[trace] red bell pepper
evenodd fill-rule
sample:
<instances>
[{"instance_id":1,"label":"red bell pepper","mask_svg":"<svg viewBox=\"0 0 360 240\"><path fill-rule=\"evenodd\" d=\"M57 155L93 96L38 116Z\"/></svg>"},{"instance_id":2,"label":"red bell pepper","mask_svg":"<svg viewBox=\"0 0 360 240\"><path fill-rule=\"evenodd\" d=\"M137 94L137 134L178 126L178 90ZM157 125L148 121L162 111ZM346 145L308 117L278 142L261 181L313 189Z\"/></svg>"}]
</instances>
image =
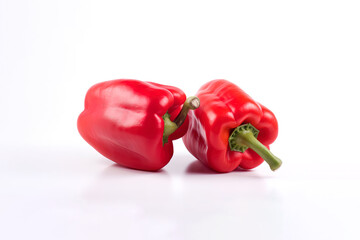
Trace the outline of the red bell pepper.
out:
<instances>
[{"instance_id":1,"label":"red bell pepper","mask_svg":"<svg viewBox=\"0 0 360 240\"><path fill-rule=\"evenodd\" d=\"M262 105L256 102L248 95L233 83L225 80L214 80L207 83L201 87L196 95L200 99L201 105L198 109L189 113L189 128L187 134L183 137L183 141L190 153L203 163L212 169L219 172L228 172L232 171L238 167L245 169L251 169L258 166L265 160L273 171L281 166L281 160L274 156L269 150L269 145L276 139L278 132L278 123L273 113L268 109Z\"/></svg>"},{"instance_id":2,"label":"red bell pepper","mask_svg":"<svg viewBox=\"0 0 360 240\"><path fill-rule=\"evenodd\" d=\"M86 94L84 111L80 114L77 124L79 132L84 139L101 154L109 159L126 167L143 170L154 171L159 170L167 164L173 155L173 147L172 140L182 137L187 132L188 122L186 117L188 111L199 106L199 100L195 97L191 97L187 99L184 93L179 89L175 87L162 85L154 83L127 79L120 79L99 83L91 87Z\"/></svg>"}]
</instances>

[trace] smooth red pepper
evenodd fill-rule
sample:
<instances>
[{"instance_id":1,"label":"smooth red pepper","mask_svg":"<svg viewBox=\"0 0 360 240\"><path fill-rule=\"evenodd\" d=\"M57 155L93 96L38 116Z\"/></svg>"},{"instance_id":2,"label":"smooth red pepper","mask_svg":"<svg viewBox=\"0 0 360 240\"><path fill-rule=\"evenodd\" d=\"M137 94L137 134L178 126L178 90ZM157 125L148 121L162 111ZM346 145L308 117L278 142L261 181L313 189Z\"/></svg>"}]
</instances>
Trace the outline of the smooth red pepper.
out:
<instances>
[{"instance_id":1,"label":"smooth red pepper","mask_svg":"<svg viewBox=\"0 0 360 240\"><path fill-rule=\"evenodd\" d=\"M273 171L281 166L281 160L274 156L269 150L269 145L276 139L278 132L278 123L273 113L268 109L262 105L256 102L248 95L233 83L225 80L214 80L207 83L201 87L196 95L200 99L201 105L198 109L189 113L189 128L187 133L183 138L186 147L197 159L212 169L219 172L228 172L232 171L238 167L245 169L251 169L260 165L265 159Z\"/></svg>"},{"instance_id":2,"label":"smooth red pepper","mask_svg":"<svg viewBox=\"0 0 360 240\"><path fill-rule=\"evenodd\" d=\"M89 89L86 95L85 102L85 109L79 116L77 124L79 132L84 139L101 154L113 161L127 167L142 170L155 171L160 169L168 163L173 154L173 147L172 140L182 137L187 132L188 122L186 117L189 110L198 107L200 101L195 97L191 97L186 100L185 94L179 89L175 87L162 85L154 83L127 79L119 79L96 84Z\"/></svg>"}]
</instances>

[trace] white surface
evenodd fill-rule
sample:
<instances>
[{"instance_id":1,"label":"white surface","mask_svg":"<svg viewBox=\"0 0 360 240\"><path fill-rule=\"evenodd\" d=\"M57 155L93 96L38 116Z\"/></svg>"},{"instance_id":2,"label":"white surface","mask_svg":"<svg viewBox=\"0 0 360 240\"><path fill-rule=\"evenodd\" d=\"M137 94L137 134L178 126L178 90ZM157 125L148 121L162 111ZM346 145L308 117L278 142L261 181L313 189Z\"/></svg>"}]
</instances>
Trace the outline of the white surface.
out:
<instances>
[{"instance_id":1,"label":"white surface","mask_svg":"<svg viewBox=\"0 0 360 240\"><path fill-rule=\"evenodd\" d=\"M358 171L349 167L340 172L337 165L325 165L315 162L309 167L303 168L298 158L285 158L283 168L274 174L264 165L253 171L245 172L238 171L227 174L215 174L204 167L187 153L177 153L169 164L160 172L154 173L125 169L104 159L94 151L84 148L48 148L36 148L8 149L1 152L5 161L1 161L1 197L0 214L1 235L3 239L23 239L27 236L31 239L224 239L241 237L245 239L358 239L359 235L358 223L360 194L358 189L360 181Z\"/></svg>"},{"instance_id":2,"label":"white surface","mask_svg":"<svg viewBox=\"0 0 360 240\"><path fill-rule=\"evenodd\" d=\"M358 82L360 78L360 3L353 1L203 1L0 1L0 239L281 239L359 239L358 220L360 214L359 167L360 99ZM105 159L83 141L77 132L76 120L83 107L85 92L94 83L116 78L132 78L178 86L189 95L195 94L198 88L207 81L218 78L225 78L235 83L274 112L278 119L280 128L279 136L271 150L284 161L283 167L273 174L265 164L252 171L214 174L198 163L185 149L181 141L176 141L174 159L159 173L150 173L121 168Z\"/></svg>"}]
</instances>

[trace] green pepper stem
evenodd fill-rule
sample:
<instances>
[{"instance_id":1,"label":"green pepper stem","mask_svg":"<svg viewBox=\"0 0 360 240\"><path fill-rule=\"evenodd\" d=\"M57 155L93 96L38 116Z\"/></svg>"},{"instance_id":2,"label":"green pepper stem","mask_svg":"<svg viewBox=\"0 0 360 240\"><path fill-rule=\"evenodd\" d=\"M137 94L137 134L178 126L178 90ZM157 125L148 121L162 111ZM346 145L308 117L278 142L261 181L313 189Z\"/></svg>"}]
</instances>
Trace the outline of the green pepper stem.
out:
<instances>
[{"instance_id":1,"label":"green pepper stem","mask_svg":"<svg viewBox=\"0 0 360 240\"><path fill-rule=\"evenodd\" d=\"M179 127L182 125L185 120L187 115L190 110L194 110L198 108L200 106L200 102L199 98L195 96L190 96L192 97L188 97L184 103L180 113L178 115L174 120L174 123Z\"/></svg>"},{"instance_id":2,"label":"green pepper stem","mask_svg":"<svg viewBox=\"0 0 360 240\"><path fill-rule=\"evenodd\" d=\"M168 141L168 137L174 132L178 129L178 127L175 123L170 120L170 115L171 114L167 113L163 116L164 124L163 140L163 144L167 143Z\"/></svg>"},{"instance_id":3,"label":"green pepper stem","mask_svg":"<svg viewBox=\"0 0 360 240\"><path fill-rule=\"evenodd\" d=\"M246 124L240 126L234 130L229 139L229 142L231 150L244 152L247 148L251 148L253 150L268 163L272 171L274 171L280 167L282 163L280 159L271 153L267 147L266 147L256 138L259 131L250 124Z\"/></svg>"},{"instance_id":4,"label":"green pepper stem","mask_svg":"<svg viewBox=\"0 0 360 240\"><path fill-rule=\"evenodd\" d=\"M163 144L167 142L168 141L168 137L178 129L184 122L186 118L189 111L192 110L197 109L200 105L200 99L195 96L191 96L186 99L180 112L177 116L172 122L170 119L170 115L171 114L167 113L163 116L164 122L164 123Z\"/></svg>"}]
</instances>

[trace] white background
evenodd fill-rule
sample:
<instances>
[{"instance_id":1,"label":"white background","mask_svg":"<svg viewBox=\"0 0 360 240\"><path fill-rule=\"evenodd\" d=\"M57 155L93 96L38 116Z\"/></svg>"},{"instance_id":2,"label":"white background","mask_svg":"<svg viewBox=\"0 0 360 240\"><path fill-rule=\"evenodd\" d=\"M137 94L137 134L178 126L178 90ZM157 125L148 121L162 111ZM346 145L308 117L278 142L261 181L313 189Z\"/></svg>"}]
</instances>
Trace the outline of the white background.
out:
<instances>
[{"instance_id":1,"label":"white background","mask_svg":"<svg viewBox=\"0 0 360 240\"><path fill-rule=\"evenodd\" d=\"M359 239L360 193L359 125L360 35L360 1L125 1L43 1L39 0L25 1L0 0L0 239L272 239ZM98 82L118 78L132 78L177 86L192 96L201 85L210 80L224 78L235 83L274 112L279 122L279 135L271 150L283 160L283 167L273 174L265 164L249 172L236 171L228 174L216 174L201 165L185 149L181 140L176 141L174 158L161 172L152 173L125 169L102 157L79 136L76 127L77 116L82 111L85 94L88 88Z\"/></svg>"}]
</instances>

